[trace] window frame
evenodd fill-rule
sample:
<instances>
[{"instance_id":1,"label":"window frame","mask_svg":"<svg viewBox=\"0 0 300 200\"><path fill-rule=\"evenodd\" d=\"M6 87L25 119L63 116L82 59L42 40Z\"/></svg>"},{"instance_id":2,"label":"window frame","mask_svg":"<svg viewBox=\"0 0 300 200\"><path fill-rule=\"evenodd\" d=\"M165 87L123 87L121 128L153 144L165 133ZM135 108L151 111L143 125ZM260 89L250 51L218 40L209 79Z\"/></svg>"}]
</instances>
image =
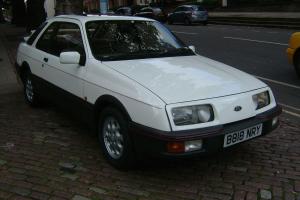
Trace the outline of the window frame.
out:
<instances>
[{"instance_id":1,"label":"window frame","mask_svg":"<svg viewBox=\"0 0 300 200\"><path fill-rule=\"evenodd\" d=\"M183 6L179 6L181 7L177 7L174 11L174 13L182 12L183 10Z\"/></svg>"},{"instance_id":2,"label":"window frame","mask_svg":"<svg viewBox=\"0 0 300 200\"><path fill-rule=\"evenodd\" d=\"M57 34L57 32L60 26L60 24L67 23L73 24L77 26L79 29L81 36L83 47L83 54L85 55L81 55L82 59L81 60L81 65L84 65L87 57L90 54L86 53L89 48L89 46L87 46L85 32L81 23L79 20L66 19L62 20L56 20L48 23L46 27L44 27L43 31L40 33L38 38L37 38L32 46L33 46L38 50L51 55L52 56L59 58L60 57L52 53L46 52L45 51L38 48L37 49L37 44L44 34L52 24L57 24L54 32L53 32L51 37L53 37L54 34Z\"/></svg>"},{"instance_id":3,"label":"window frame","mask_svg":"<svg viewBox=\"0 0 300 200\"><path fill-rule=\"evenodd\" d=\"M48 22L45 22L41 24L34 32L29 38L26 43L27 44L32 46L37 39L41 32L43 32L44 28L47 26Z\"/></svg>"},{"instance_id":4,"label":"window frame","mask_svg":"<svg viewBox=\"0 0 300 200\"><path fill-rule=\"evenodd\" d=\"M113 59L113 60L102 58L95 56L95 55L92 49L88 35L87 30L88 32L88 24L94 22L101 21L105 22L106 21L124 21L122 20L89 20L85 22L83 26L86 32L85 34L86 40L86 45L88 46L89 58L91 58L97 60L101 62L110 61L114 61L131 60L140 59L144 59L153 58L151 57L146 57L123 59L124 58L118 59ZM161 24L166 30L166 31L170 32L170 34L174 37L177 42L183 46L186 46L186 44L179 38L173 33L172 32L169 28ZM145 22L149 20L135 20L138 21L143 21ZM194 55L196 55L196 53L191 54ZM127 21L132 21L130 20L124 20ZM151 22L153 21L148 21ZM160 56L163 57L165 56ZM167 55L166 57L168 57Z\"/></svg>"},{"instance_id":5,"label":"window frame","mask_svg":"<svg viewBox=\"0 0 300 200\"><path fill-rule=\"evenodd\" d=\"M44 36L50 27L55 26L54 29L53 34L52 32L51 37L52 39L55 32L56 34L58 26L57 24L58 24L55 20L55 22L50 23L43 31L39 37L38 40L37 38L34 45L36 49L43 52L54 56L57 56L53 54L42 49L38 48L38 44Z\"/></svg>"}]
</instances>

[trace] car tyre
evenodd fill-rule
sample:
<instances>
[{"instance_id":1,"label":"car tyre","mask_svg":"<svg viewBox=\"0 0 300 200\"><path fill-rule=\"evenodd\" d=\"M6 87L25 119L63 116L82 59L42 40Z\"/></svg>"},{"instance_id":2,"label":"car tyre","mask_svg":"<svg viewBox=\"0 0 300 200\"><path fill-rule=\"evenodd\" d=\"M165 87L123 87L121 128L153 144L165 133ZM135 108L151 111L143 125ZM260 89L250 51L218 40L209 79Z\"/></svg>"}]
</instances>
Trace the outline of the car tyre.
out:
<instances>
[{"instance_id":1,"label":"car tyre","mask_svg":"<svg viewBox=\"0 0 300 200\"><path fill-rule=\"evenodd\" d=\"M106 107L100 114L98 125L98 136L103 153L106 159L110 164L118 169L122 170L126 170L134 167L135 163L135 154L133 150L133 146L128 132L128 119L124 115L124 114L117 109L113 107Z\"/></svg>"},{"instance_id":2,"label":"car tyre","mask_svg":"<svg viewBox=\"0 0 300 200\"><path fill-rule=\"evenodd\" d=\"M30 106L35 107L40 105L41 103L37 90L35 86L34 80L32 78L32 74L28 69L25 73L24 71L23 79L24 87L24 96L26 101Z\"/></svg>"},{"instance_id":3,"label":"car tyre","mask_svg":"<svg viewBox=\"0 0 300 200\"><path fill-rule=\"evenodd\" d=\"M203 24L205 27L208 23L208 21L204 21Z\"/></svg>"},{"instance_id":4,"label":"car tyre","mask_svg":"<svg viewBox=\"0 0 300 200\"><path fill-rule=\"evenodd\" d=\"M300 51L298 51L295 56L295 59L294 64L295 70L299 78L300 78Z\"/></svg>"},{"instance_id":5,"label":"car tyre","mask_svg":"<svg viewBox=\"0 0 300 200\"><path fill-rule=\"evenodd\" d=\"M171 19L169 19L167 20L169 25L172 25L173 24L173 20Z\"/></svg>"}]
</instances>

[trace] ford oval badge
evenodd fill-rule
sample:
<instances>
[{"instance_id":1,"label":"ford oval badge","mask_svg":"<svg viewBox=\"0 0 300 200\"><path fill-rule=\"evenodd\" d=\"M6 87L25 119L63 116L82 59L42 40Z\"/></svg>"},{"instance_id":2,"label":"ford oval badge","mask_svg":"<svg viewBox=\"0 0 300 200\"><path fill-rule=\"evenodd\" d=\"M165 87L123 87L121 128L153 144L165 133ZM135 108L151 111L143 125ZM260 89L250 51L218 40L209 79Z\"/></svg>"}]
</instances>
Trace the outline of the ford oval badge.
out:
<instances>
[{"instance_id":1,"label":"ford oval badge","mask_svg":"<svg viewBox=\"0 0 300 200\"><path fill-rule=\"evenodd\" d=\"M234 111L238 112L238 111L242 110L242 107L240 106L236 106L234 109Z\"/></svg>"}]
</instances>

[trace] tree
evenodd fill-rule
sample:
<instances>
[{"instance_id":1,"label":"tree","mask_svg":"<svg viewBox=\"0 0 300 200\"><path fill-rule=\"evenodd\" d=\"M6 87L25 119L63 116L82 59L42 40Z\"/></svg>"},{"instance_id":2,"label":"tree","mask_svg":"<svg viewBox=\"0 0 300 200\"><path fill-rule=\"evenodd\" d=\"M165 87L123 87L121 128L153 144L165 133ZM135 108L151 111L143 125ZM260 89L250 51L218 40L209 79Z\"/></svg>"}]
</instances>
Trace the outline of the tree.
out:
<instances>
[{"instance_id":1,"label":"tree","mask_svg":"<svg viewBox=\"0 0 300 200\"><path fill-rule=\"evenodd\" d=\"M12 3L12 24L15 24L21 26L26 24L26 8L24 0L13 0Z\"/></svg>"},{"instance_id":2,"label":"tree","mask_svg":"<svg viewBox=\"0 0 300 200\"><path fill-rule=\"evenodd\" d=\"M83 0L56 0L56 15L67 14L82 14L83 12Z\"/></svg>"},{"instance_id":3,"label":"tree","mask_svg":"<svg viewBox=\"0 0 300 200\"><path fill-rule=\"evenodd\" d=\"M5 21L3 14L2 9L4 2L3 4L3 0L0 0L0 23L6 22Z\"/></svg>"},{"instance_id":4,"label":"tree","mask_svg":"<svg viewBox=\"0 0 300 200\"><path fill-rule=\"evenodd\" d=\"M46 13L44 7L44 0L27 0L27 31L33 30L35 29L43 23L46 19Z\"/></svg>"}]
</instances>

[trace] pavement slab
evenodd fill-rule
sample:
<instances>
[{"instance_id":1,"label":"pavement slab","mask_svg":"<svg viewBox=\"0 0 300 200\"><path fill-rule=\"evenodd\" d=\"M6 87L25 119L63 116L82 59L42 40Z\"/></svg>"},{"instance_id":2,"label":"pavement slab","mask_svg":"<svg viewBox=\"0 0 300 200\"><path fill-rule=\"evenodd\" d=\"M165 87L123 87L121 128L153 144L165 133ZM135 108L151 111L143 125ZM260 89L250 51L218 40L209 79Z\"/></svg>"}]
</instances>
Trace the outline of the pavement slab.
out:
<instances>
[{"instance_id":1,"label":"pavement slab","mask_svg":"<svg viewBox=\"0 0 300 200\"><path fill-rule=\"evenodd\" d=\"M12 80L8 80L10 86L0 91L0 199L73 199L77 200L100 199L154 199L192 199L219 199L223 200L240 199L269 199L270 195L274 199L299 199L300 195L300 125L287 120L281 116L281 125L277 130L266 136L242 144L222 152L206 157L200 157L192 159L168 161L157 159L148 159L136 169L127 171L119 171L110 166L105 160L101 152L96 135L90 134L88 129L72 119L72 117L51 105L45 105L39 108L31 108L25 103L22 92L21 87L16 80L11 63L6 62L5 69ZM0 42L1 55L13 53L18 41L19 36L13 41L11 36L10 41ZM5 32L0 34L1 41L5 40L5 34L14 34L23 32L18 29L14 32L14 27L6 25ZM49 138L55 138L56 143L46 142ZM72 169L72 172L61 171L62 168ZM1 79L0 88L7 83ZM1 56L7 61L7 56Z\"/></svg>"}]
</instances>

